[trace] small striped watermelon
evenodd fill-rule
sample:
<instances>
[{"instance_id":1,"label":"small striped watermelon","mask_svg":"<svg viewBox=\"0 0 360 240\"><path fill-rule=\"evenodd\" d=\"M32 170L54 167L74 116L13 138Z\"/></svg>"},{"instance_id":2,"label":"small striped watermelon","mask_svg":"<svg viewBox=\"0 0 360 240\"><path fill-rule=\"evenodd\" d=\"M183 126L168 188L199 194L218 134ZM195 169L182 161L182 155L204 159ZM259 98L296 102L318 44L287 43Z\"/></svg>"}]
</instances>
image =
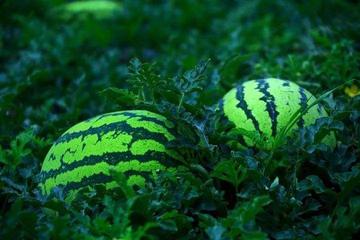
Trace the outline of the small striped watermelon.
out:
<instances>
[{"instance_id":1,"label":"small striped watermelon","mask_svg":"<svg viewBox=\"0 0 360 240\"><path fill-rule=\"evenodd\" d=\"M131 110L104 114L79 123L68 130L54 143L47 155L43 163L40 175L41 180L40 185L41 190L44 195L49 195L54 187L62 187L65 194L69 196L73 196L80 189L87 186L92 186L96 184L105 184L106 188L112 188L116 186L110 174L110 169L124 173L127 179L129 185L136 185L143 187L148 177L156 177L156 173L160 170L172 171L176 169L177 162L180 157L175 151L166 148L166 143L174 141L176 137L174 131L174 124L162 116L145 110Z\"/></svg>"},{"instance_id":2,"label":"small striped watermelon","mask_svg":"<svg viewBox=\"0 0 360 240\"><path fill-rule=\"evenodd\" d=\"M75 1L63 4L56 8L58 12L60 17L66 19L70 19L75 16L86 17L92 16L93 18L101 20L110 19L115 16L121 12L123 8L121 3L115 1L105 0L87 0L83 1Z\"/></svg>"},{"instance_id":3,"label":"small striped watermelon","mask_svg":"<svg viewBox=\"0 0 360 240\"><path fill-rule=\"evenodd\" d=\"M276 136L286 127L291 117L300 109L306 109L308 105L312 104L316 99L311 93L294 83L289 81L272 78L247 81L228 92L220 102L219 106L221 111L226 118L235 125L237 129L243 130L248 133L257 133L265 141L258 145L251 136L247 136L243 135L243 141L242 145L253 146L255 145L260 148L267 149L271 149ZM328 116L326 112L322 106L318 104L308 110L297 122L293 127L288 135L294 132L295 129L304 127L315 123L316 119L323 117ZM336 141L333 132L324 138L323 142L334 147Z\"/></svg>"}]
</instances>

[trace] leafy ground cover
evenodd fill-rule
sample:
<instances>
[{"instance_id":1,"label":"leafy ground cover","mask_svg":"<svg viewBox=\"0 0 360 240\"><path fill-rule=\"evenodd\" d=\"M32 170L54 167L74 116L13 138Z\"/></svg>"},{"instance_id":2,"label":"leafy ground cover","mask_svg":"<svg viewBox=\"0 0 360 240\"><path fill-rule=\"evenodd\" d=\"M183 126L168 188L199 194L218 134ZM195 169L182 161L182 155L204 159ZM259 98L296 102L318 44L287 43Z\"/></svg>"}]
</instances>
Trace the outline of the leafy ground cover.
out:
<instances>
[{"instance_id":1,"label":"leafy ground cover","mask_svg":"<svg viewBox=\"0 0 360 240\"><path fill-rule=\"evenodd\" d=\"M155 1L125 0L120 2L123 9L107 19L100 19L89 16L62 17L57 10L63 0L46 1L0 1L0 8L0 174L0 239L7 239L214 239L357 239L360 235L360 160L359 146L360 100L359 91L360 67L360 6L356 1L328 0L295 1L267 0L232 1L208 0ZM188 168L175 174L163 173L145 189L136 191L125 185L123 175L113 173L120 187L110 192L101 187L84 189L74 202L65 203L60 189L56 200L40 196L37 186L41 164L53 141L72 125L98 114L125 109L146 109L160 113L177 122L184 136L195 135L192 142L182 140L175 146L188 156L183 164ZM232 151L224 144L229 137L222 133L225 127L216 125L216 102L233 86L246 80L273 77L292 80L318 96L339 87L322 102L331 116L299 132L283 146L272 151L262 151L255 149ZM338 144L334 151L317 142L319 134L334 130Z\"/></svg>"}]
</instances>

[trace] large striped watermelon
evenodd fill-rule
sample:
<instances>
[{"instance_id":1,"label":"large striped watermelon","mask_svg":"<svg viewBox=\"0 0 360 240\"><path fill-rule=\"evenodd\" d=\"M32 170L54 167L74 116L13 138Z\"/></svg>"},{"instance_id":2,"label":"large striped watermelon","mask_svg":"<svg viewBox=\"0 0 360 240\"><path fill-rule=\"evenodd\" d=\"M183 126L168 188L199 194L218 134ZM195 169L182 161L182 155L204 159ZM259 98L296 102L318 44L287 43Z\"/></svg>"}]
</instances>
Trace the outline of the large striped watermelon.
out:
<instances>
[{"instance_id":1,"label":"large striped watermelon","mask_svg":"<svg viewBox=\"0 0 360 240\"><path fill-rule=\"evenodd\" d=\"M80 123L67 130L53 145L45 158L41 171L41 180L40 187L43 194L48 195L54 187L62 187L65 194L72 196L81 188L98 184L104 184L108 188L116 187L116 183L112 179L110 170L118 171L123 173L127 176L127 180L130 185L144 186L146 178L151 177L155 177L158 171L166 169L170 171L175 170L177 160L180 156L173 150L167 149L165 145L169 142L175 140L174 128L174 124L162 116L148 111L140 110L133 110L129 111L122 111L104 114L90 119Z\"/></svg>"},{"instance_id":2,"label":"large striped watermelon","mask_svg":"<svg viewBox=\"0 0 360 240\"><path fill-rule=\"evenodd\" d=\"M273 142L280 131L286 127L291 117L300 109L306 109L308 105L317 100L310 92L292 82L273 78L266 79L247 81L228 92L220 102L220 108L226 118L234 124L236 128L248 133L256 133L265 141L258 145L255 140L255 135L253 138L247 134L243 134L243 144L250 146L256 145L260 148L269 149L273 147ZM288 135L294 132L295 129L314 124L317 118L328 116L326 112L321 105L317 104L308 110L297 122L290 131ZM324 143L334 146L336 140L332 132L323 139Z\"/></svg>"}]
</instances>

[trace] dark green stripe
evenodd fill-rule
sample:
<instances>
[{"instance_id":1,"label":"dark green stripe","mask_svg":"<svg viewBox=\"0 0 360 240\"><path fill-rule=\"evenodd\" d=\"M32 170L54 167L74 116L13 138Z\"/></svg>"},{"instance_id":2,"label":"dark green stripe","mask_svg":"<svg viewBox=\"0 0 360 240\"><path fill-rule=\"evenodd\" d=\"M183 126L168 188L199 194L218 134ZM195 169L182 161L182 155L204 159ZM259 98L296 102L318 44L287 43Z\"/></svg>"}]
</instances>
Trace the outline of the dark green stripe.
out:
<instances>
[{"instance_id":1,"label":"dark green stripe","mask_svg":"<svg viewBox=\"0 0 360 240\"><path fill-rule=\"evenodd\" d=\"M172 122L158 119L157 118L141 115L135 114L131 112L125 112L124 114L125 116L134 117L139 117L141 121L147 121L157 123L159 125L163 126L163 127L168 129L173 127L173 126ZM171 124L171 127L165 124L167 123Z\"/></svg>"},{"instance_id":2,"label":"dark green stripe","mask_svg":"<svg viewBox=\"0 0 360 240\"><path fill-rule=\"evenodd\" d=\"M290 82L288 81L284 81L282 85L282 86L287 87L291 86L290 85Z\"/></svg>"},{"instance_id":3,"label":"dark green stripe","mask_svg":"<svg viewBox=\"0 0 360 240\"><path fill-rule=\"evenodd\" d=\"M112 176L111 175L107 175L103 173L98 173L100 174L95 174L91 176L82 178L83 179L79 182L71 182L65 185L60 185L57 187L62 187L65 194L72 190L77 190L84 187L89 186L93 186L97 184L105 184L110 182L114 180ZM149 180L149 173L140 172L129 170L131 171L124 172L123 174L127 177L129 177L133 175L139 175Z\"/></svg>"},{"instance_id":4,"label":"dark green stripe","mask_svg":"<svg viewBox=\"0 0 360 240\"><path fill-rule=\"evenodd\" d=\"M264 101L266 105L266 109L268 113L271 120L272 125L271 127L272 131L272 135L273 137L276 135L277 131L277 118L279 114L279 113L276 109L275 100L274 96L268 91L269 87L269 86L268 82L264 79L260 79L262 80L257 80L258 85L256 89L258 89L263 95L264 96L259 99L263 101Z\"/></svg>"},{"instance_id":5,"label":"dark green stripe","mask_svg":"<svg viewBox=\"0 0 360 240\"><path fill-rule=\"evenodd\" d=\"M126 112L121 112L107 113L84 121L84 122L88 122L94 119L95 118L97 118L95 122L101 119L112 116L121 116L136 117L140 118L140 121L146 121L153 122L163 127L168 130L168 132L172 134L173 136L177 136L174 130L168 126L166 125L165 121L160 120L156 118L145 116L143 115L125 111ZM117 122L113 122L109 124L105 124L101 126L95 128L91 127L88 129L83 131L73 132L65 134L58 139L54 144L55 145L62 142L65 142L83 135L84 138L87 134L92 134L97 133L97 134L99 139L101 139L101 135L98 134L99 133L107 134L102 132L103 128L107 129L108 130L112 130L111 126L115 126L118 123L125 122L129 120L122 120ZM64 140L59 140L62 139Z\"/></svg>"},{"instance_id":6,"label":"dark green stripe","mask_svg":"<svg viewBox=\"0 0 360 240\"><path fill-rule=\"evenodd\" d=\"M150 139L159 140L159 142L166 142L168 141L164 134L152 132L142 127L138 127L134 128L130 126L127 122L123 121L119 121L121 122L116 122L108 124L105 124L99 127L94 128L90 127L88 130L70 133L68 133L60 137L54 144L54 146L61 143L67 142L80 137L82 141L88 135L96 134L98 138L98 142L101 141L103 135L104 135L111 131L115 131L114 136L113 134L114 139L123 133L127 133L132 135L133 140L144 139ZM172 133L169 131L170 135Z\"/></svg>"},{"instance_id":7,"label":"dark green stripe","mask_svg":"<svg viewBox=\"0 0 360 240\"><path fill-rule=\"evenodd\" d=\"M107 175L103 173L98 173L100 174L95 174L91 176L82 178L83 179L79 182L71 182L65 185L62 184L57 186L58 187L63 188L63 190L64 194L68 194L67 193L72 190L76 190L87 186L93 186L97 184L104 184L113 181L113 177L109 175Z\"/></svg>"},{"instance_id":8,"label":"dark green stripe","mask_svg":"<svg viewBox=\"0 0 360 240\"><path fill-rule=\"evenodd\" d=\"M123 112L121 112L107 113L100 116L95 122L107 117L120 116L135 117L140 118L141 121L148 121L156 123L159 125L163 126L165 128L169 128L165 123L165 121L160 120L156 118L142 115L141 114L137 114L133 112L127 111Z\"/></svg>"},{"instance_id":9,"label":"dark green stripe","mask_svg":"<svg viewBox=\"0 0 360 240\"><path fill-rule=\"evenodd\" d=\"M300 101L301 112L302 111L304 111L307 107L307 101L308 101L307 97L305 93L305 89L301 87L299 87ZM299 128L303 128L304 126L304 120L303 116L305 115L301 115L301 116L298 121L297 124Z\"/></svg>"},{"instance_id":10,"label":"dark green stripe","mask_svg":"<svg viewBox=\"0 0 360 240\"><path fill-rule=\"evenodd\" d=\"M236 97L239 102L236 107L241 108L244 112L247 118L251 120L255 128L258 132L262 133L259 127L259 124L257 120L254 116L251 111L248 107L247 103L244 97L244 87L241 85L237 87L236 96Z\"/></svg>"},{"instance_id":11,"label":"dark green stripe","mask_svg":"<svg viewBox=\"0 0 360 240\"><path fill-rule=\"evenodd\" d=\"M221 115L221 117L220 120L222 124L225 120L226 124L230 121L226 118L226 117L224 113L224 101L222 98L219 102L219 108ZM243 136L244 135L239 135L238 134L237 139L241 145L246 146L247 146L247 145ZM231 132L231 129L227 129L226 131L225 129L225 134L227 134L230 130Z\"/></svg>"},{"instance_id":12,"label":"dark green stripe","mask_svg":"<svg viewBox=\"0 0 360 240\"><path fill-rule=\"evenodd\" d=\"M115 165L120 162L124 162L132 160L137 160L141 162L147 162L152 160L156 160L167 167L175 167L179 161L169 156L164 152L150 151L143 155L135 155L130 152L121 152L109 153L99 156L96 155L85 157L81 160L72 162L67 164L63 163L60 168L41 172L40 177L41 181L44 182L48 179L64 173L69 172L79 167L94 165L101 162L105 162L111 165Z\"/></svg>"}]
</instances>

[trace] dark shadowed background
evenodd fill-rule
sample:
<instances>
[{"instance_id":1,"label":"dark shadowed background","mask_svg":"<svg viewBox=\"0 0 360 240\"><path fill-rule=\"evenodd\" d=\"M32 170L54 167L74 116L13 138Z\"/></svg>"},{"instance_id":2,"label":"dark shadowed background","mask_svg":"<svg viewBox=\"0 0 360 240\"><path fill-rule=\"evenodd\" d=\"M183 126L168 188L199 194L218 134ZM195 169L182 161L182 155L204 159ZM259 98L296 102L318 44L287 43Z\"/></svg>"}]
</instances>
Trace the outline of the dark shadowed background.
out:
<instances>
[{"instance_id":1,"label":"dark shadowed background","mask_svg":"<svg viewBox=\"0 0 360 240\"><path fill-rule=\"evenodd\" d=\"M59 0L41 0L37 1L3 0L0 4L0 233L0 239L85 239L225 239L357 239L360 227L360 165L359 161L360 83L360 5L357 1L335 0L306 0L301 1L269 0L162 0L122 0L104 6L104 1L92 1L93 6L84 8ZM167 175L140 197L119 190L113 193L104 193L103 189L91 190L71 204L58 200L40 198L37 193L37 176L46 153L55 139L74 124L101 113L132 108L146 108L170 116L180 100L184 102L179 119L188 123L211 144L202 143L194 148L205 156L196 158L194 166L187 172L169 182ZM250 150L237 156L228 156L225 164L219 164L222 157L216 132L205 119L213 114L211 107L233 86L246 80L275 77L294 81L317 96L334 88L339 87L324 103L330 115L328 122L322 124L336 132L339 145L335 152L319 147L311 138L303 140L303 146L291 143L271 155L272 165L262 168L260 164L269 158L269 153ZM144 85L147 89L143 95L137 95Z\"/></svg>"}]
</instances>

